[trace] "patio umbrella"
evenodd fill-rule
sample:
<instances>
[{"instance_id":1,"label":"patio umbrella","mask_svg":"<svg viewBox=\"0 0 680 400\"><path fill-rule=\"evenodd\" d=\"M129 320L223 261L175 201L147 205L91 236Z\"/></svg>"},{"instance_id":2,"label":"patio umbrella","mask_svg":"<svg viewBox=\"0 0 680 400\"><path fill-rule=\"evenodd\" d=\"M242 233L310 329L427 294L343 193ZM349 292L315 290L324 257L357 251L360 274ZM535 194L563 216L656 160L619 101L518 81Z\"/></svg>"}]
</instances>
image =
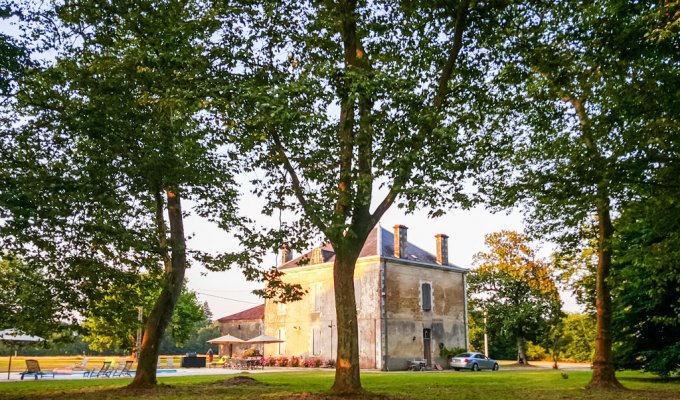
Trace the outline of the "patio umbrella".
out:
<instances>
[{"instance_id":1,"label":"patio umbrella","mask_svg":"<svg viewBox=\"0 0 680 400\"><path fill-rule=\"evenodd\" d=\"M278 343L282 343L285 341L271 336L265 335L263 334L251 339L247 341L247 343L258 344L267 344Z\"/></svg>"},{"instance_id":2,"label":"patio umbrella","mask_svg":"<svg viewBox=\"0 0 680 400\"><path fill-rule=\"evenodd\" d=\"M42 338L37 336L27 335L18 330L14 329L7 329L0 332L0 342L10 345L10 351L8 368L7 375L9 381L10 375L11 366L12 358L12 354L15 346L34 344L46 340Z\"/></svg>"},{"instance_id":3,"label":"patio umbrella","mask_svg":"<svg viewBox=\"0 0 680 400\"><path fill-rule=\"evenodd\" d=\"M213 344L229 344L229 355L231 358L233 351L233 344L242 344L247 342L237 337L228 334L218 338L212 339L206 342Z\"/></svg>"},{"instance_id":4,"label":"patio umbrella","mask_svg":"<svg viewBox=\"0 0 680 400\"><path fill-rule=\"evenodd\" d=\"M247 341L247 343L265 344L276 343L281 343L285 341L271 336L265 335L260 335Z\"/></svg>"}]
</instances>

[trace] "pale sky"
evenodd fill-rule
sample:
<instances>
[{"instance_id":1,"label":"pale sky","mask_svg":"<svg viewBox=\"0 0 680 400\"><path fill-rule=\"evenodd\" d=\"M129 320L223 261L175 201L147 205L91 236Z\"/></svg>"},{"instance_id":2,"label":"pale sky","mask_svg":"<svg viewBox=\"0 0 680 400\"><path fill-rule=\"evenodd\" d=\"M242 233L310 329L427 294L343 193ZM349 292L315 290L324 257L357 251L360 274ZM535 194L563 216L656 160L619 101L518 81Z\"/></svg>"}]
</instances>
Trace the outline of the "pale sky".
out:
<instances>
[{"instance_id":1,"label":"pale sky","mask_svg":"<svg viewBox=\"0 0 680 400\"><path fill-rule=\"evenodd\" d=\"M390 208L381 221L381 225L390 231L395 224L402 224L408 227L408 241L430 252L435 253L435 234L442 233L449 235L449 262L469 269L474 254L485 250L484 235L502 230L523 231L522 215L517 212L492 214L481 206L470 210L452 210L439 219L429 219L424 211L411 215L403 215L396 207ZM222 272L209 272L197 265L187 271L189 288L199 293L199 299L208 302L215 318L232 314L262 303L261 299L251 293L260 284L246 281L239 269ZM199 218L193 217L186 220L186 232L195 235L190 243L193 247L208 251L216 251L228 249L238 245L238 241L227 233ZM260 215L261 201L248 196L247 201L242 201L243 212L265 223L268 219ZM567 311L578 311L577 306L567 293L561 294ZM268 256L266 266L274 265L277 256L273 254ZM548 252L542 251L539 255L546 257ZM544 250L551 246L544 244Z\"/></svg>"}]
</instances>

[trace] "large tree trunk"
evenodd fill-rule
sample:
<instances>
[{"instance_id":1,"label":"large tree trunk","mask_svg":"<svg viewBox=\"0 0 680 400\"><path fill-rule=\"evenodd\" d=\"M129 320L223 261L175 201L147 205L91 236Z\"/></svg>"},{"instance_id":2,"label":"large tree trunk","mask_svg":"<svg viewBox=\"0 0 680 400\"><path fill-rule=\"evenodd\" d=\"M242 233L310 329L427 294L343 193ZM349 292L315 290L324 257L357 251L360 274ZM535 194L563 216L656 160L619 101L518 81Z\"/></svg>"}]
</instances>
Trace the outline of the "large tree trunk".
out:
<instances>
[{"instance_id":1,"label":"large tree trunk","mask_svg":"<svg viewBox=\"0 0 680 400\"><path fill-rule=\"evenodd\" d=\"M598 263L596 275L596 299L597 321L597 334L595 348L595 357L593 365L593 375L588 387L592 389L619 389L624 388L615 377L615 366L613 361L612 344L612 303L607 280L610 274L612 259L611 241L613 234L613 227L611 221L609 200L601 197L598 201L597 207L598 223Z\"/></svg>"},{"instance_id":2,"label":"large tree trunk","mask_svg":"<svg viewBox=\"0 0 680 400\"><path fill-rule=\"evenodd\" d=\"M517 350L517 363L520 364L524 365L528 365L527 359L526 356L526 339L522 336L517 336L516 338Z\"/></svg>"},{"instance_id":3,"label":"large tree trunk","mask_svg":"<svg viewBox=\"0 0 680 400\"><path fill-rule=\"evenodd\" d=\"M354 282L354 272L356 260L363 244L358 246L354 245L349 245L356 248L336 250L334 266L334 284L338 339L337 344L337 358L335 380L331 391L340 394L356 394L362 391L360 379L358 339L358 326Z\"/></svg>"},{"instance_id":4,"label":"large tree trunk","mask_svg":"<svg viewBox=\"0 0 680 400\"><path fill-rule=\"evenodd\" d=\"M156 375L157 361L160 344L164 333L171 320L172 315L182 290L186 266L186 249L181 208L181 203L179 195L169 191L167 195L167 207L170 229L171 258L166 264L162 290L149 317L146 321L139 359L135 377L129 387L140 388L153 387L157 382ZM159 239L162 247L164 234L164 228L159 225L159 233L163 234Z\"/></svg>"}]
</instances>

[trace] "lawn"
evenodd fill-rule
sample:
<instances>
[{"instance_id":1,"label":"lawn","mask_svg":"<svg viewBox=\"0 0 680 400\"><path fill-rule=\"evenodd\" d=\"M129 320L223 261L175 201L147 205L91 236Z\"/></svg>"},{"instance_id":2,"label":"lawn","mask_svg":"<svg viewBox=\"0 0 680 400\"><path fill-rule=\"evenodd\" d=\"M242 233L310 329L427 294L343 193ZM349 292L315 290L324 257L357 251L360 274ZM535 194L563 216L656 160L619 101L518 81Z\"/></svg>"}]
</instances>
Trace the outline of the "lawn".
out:
<instances>
[{"instance_id":1,"label":"lawn","mask_svg":"<svg viewBox=\"0 0 680 400\"><path fill-rule=\"evenodd\" d=\"M526 370L528 371L483 372L477 373L448 371L439 373L397 372L390 373L366 372L362 374L363 387L370 393L363 399L421 399L425 400L442 399L496 400L501 399L541 400L546 399L608 399L615 400L652 399L680 399L680 380L661 381L650 375L637 372L624 372L619 374L620 381L630 390L619 392L592 392L582 389L590 379L590 371L571 371L566 380L559 371L545 370ZM131 379L67 380L47 380L0 383L0 399L33 399L37 400L56 399L112 400L145 398L150 399L255 399L259 400L300 399L331 399L326 393L333 380L333 371L304 371L298 372L252 374L241 375L255 380L238 379L235 383L232 376L197 376L161 378L159 388L147 391L131 391L124 388Z\"/></svg>"}]
</instances>

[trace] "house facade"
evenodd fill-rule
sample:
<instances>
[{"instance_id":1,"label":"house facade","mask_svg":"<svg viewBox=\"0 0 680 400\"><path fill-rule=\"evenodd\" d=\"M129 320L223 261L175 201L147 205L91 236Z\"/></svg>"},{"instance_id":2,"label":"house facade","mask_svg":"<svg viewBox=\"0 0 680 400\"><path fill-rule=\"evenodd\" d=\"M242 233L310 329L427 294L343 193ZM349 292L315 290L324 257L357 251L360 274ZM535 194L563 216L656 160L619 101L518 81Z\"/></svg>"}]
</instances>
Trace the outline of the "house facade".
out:
<instances>
[{"instance_id":1,"label":"house facade","mask_svg":"<svg viewBox=\"0 0 680 400\"><path fill-rule=\"evenodd\" d=\"M402 370L407 368L410 360L423 359L430 365L437 363L442 365L447 361L438 356L441 347L467 347L467 310L465 281L466 269L449 264L447 235L435 236L435 253L430 253L408 242L406 226L398 225L391 232L378 225L370 234L357 260L355 272L355 291L359 332L359 356L361 369ZM296 258L283 249L280 270L284 272L284 282L300 284L308 293L301 301L284 304L266 300L264 307L264 334L282 339L283 343L264 345L265 355L314 357L329 359L336 359L337 331L333 283L333 269L334 253L329 245L312 250Z\"/></svg>"},{"instance_id":2,"label":"house facade","mask_svg":"<svg viewBox=\"0 0 680 400\"><path fill-rule=\"evenodd\" d=\"M264 315L265 305L262 304L232 315L226 316L219 319L221 329L221 335L226 335L228 334L241 339L246 340L253 338L262 334L264 330ZM219 354L224 355L231 355L240 353L252 347L262 350L262 346L255 346L247 344L238 344L228 345L220 344Z\"/></svg>"}]
</instances>

